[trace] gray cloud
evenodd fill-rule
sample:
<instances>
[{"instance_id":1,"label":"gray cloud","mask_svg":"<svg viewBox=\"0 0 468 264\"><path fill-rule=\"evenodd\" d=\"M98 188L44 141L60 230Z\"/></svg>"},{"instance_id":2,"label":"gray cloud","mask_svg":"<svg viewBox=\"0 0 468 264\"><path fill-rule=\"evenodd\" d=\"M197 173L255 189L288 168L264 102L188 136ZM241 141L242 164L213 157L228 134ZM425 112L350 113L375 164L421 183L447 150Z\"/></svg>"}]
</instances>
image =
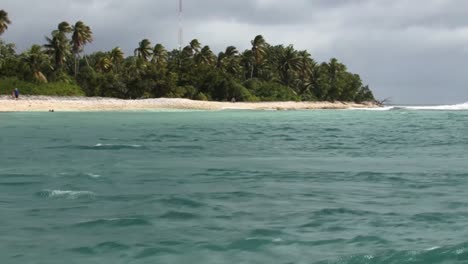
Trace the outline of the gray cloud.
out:
<instances>
[{"instance_id":1,"label":"gray cloud","mask_svg":"<svg viewBox=\"0 0 468 264\"><path fill-rule=\"evenodd\" d=\"M297 48L309 50L319 62L335 57L344 62L351 71L359 73L380 98L391 97L394 103L454 103L468 101L468 76L465 72L468 68L468 17L464 14L468 8L468 1L451 0L293 0L286 2L282 0L221 1L217 0L184 0L184 38L186 42L197 37L202 43L210 45L217 52L232 44L241 49L249 48L250 41L256 34L263 34L271 44L294 44ZM44 35L49 35L59 22L65 20L71 23L81 19L94 30L95 41L87 47L87 51L108 50L119 45L129 56L142 38L148 38L154 43L160 42L170 49L177 47L177 0L140 0L128 1L106 0L45 0L31 7L31 1L17 0L1 4L8 13L13 23L2 37L7 41L16 42L20 52L34 43L44 43Z\"/></svg>"}]
</instances>

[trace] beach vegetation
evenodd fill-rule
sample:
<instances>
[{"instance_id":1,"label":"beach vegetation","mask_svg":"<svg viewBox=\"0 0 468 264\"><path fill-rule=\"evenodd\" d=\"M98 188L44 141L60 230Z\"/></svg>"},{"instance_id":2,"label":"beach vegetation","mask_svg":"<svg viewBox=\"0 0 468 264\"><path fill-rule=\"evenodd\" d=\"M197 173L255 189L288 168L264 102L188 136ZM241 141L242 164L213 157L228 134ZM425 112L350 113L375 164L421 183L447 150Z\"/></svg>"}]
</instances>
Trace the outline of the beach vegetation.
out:
<instances>
[{"instance_id":1,"label":"beach vegetation","mask_svg":"<svg viewBox=\"0 0 468 264\"><path fill-rule=\"evenodd\" d=\"M6 94L11 95L13 88L20 88L22 94L33 95L58 96L84 96L85 94L80 86L75 83L70 83L58 81L54 82L44 83L27 81L20 79L16 77L0 77L0 94Z\"/></svg>"},{"instance_id":2,"label":"beach vegetation","mask_svg":"<svg viewBox=\"0 0 468 264\"><path fill-rule=\"evenodd\" d=\"M216 54L208 45L203 44L197 39L193 39L185 47L169 50L160 43L153 45L150 39L144 39L138 42L132 54L127 57L119 46L107 51L97 51L84 55L84 46L93 41L92 28L80 20L73 25L63 20L51 33L42 45L35 45L18 55L14 44L5 42L0 39L0 78L2 82L2 93L9 93L14 86L21 86L22 94L37 94L42 91L44 95L54 94L59 95L82 94L88 96L115 97L129 99L166 97L175 98L186 98L198 100L237 101L351 101L359 102L375 101L370 87L364 84L359 75L348 71L347 66L334 57L327 62L317 63L308 51L295 49L294 45L270 45L262 35L255 36L246 50L242 51L231 45ZM0 13L0 26L3 33L11 22L3 9ZM57 85L65 85L62 91ZM48 92L43 89L53 89Z\"/></svg>"}]
</instances>

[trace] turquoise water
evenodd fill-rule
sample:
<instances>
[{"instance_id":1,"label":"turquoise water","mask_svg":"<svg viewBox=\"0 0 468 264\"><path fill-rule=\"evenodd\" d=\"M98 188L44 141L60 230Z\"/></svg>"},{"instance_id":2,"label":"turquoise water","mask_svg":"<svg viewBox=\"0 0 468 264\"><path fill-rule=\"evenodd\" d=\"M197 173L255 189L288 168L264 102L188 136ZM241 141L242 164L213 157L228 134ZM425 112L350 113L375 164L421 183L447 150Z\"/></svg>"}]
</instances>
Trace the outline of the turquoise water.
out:
<instances>
[{"instance_id":1,"label":"turquoise water","mask_svg":"<svg viewBox=\"0 0 468 264\"><path fill-rule=\"evenodd\" d=\"M468 263L468 111L415 111L407 110L379 111L257 111L88 113L0 113L0 263L56 264L60 263L282 263Z\"/></svg>"}]
</instances>

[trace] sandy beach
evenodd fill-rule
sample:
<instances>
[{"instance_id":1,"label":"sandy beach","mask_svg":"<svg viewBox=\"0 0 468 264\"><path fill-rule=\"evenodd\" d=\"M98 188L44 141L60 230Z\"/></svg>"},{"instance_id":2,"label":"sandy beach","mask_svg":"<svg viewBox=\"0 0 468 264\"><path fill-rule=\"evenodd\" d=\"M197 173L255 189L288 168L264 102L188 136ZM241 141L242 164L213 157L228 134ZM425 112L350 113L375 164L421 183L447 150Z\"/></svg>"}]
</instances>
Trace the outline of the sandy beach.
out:
<instances>
[{"instance_id":1,"label":"sandy beach","mask_svg":"<svg viewBox=\"0 0 468 264\"><path fill-rule=\"evenodd\" d=\"M147 110L170 109L205 110L224 110L233 109L256 110L294 110L317 109L342 109L379 107L375 104L371 103L365 103L361 104L345 102L259 102L254 103L250 102L237 102L235 103L229 102L197 101L188 99L172 98L142 99L136 100L126 100L111 98L85 97L62 97L40 96L21 96L17 101L8 96L0 96L0 112L4 112L47 111L51 110L58 111L142 111Z\"/></svg>"}]
</instances>

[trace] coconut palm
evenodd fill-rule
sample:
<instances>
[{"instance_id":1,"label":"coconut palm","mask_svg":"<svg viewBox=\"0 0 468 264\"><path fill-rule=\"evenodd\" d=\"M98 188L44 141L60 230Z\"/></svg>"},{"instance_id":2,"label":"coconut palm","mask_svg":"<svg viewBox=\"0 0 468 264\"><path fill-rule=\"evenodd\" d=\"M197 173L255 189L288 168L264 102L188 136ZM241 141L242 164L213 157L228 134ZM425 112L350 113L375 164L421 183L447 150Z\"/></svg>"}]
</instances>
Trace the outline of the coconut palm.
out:
<instances>
[{"instance_id":1,"label":"coconut palm","mask_svg":"<svg viewBox=\"0 0 468 264\"><path fill-rule=\"evenodd\" d=\"M211 65L215 64L216 60L216 56L214 54L211 50L209 46L204 46L198 54L196 54L195 58L195 62L198 64L202 64Z\"/></svg>"},{"instance_id":2,"label":"coconut palm","mask_svg":"<svg viewBox=\"0 0 468 264\"><path fill-rule=\"evenodd\" d=\"M224 54L225 52L226 57L230 57L237 56L239 53L236 47L232 46L228 46L225 51Z\"/></svg>"},{"instance_id":3,"label":"coconut palm","mask_svg":"<svg viewBox=\"0 0 468 264\"><path fill-rule=\"evenodd\" d=\"M43 74L42 69L48 66L50 66L49 63L49 57L43 51L41 46L37 45L33 45L29 50L24 53L22 59L30 69L32 73L32 77L37 81L39 82L46 83L48 82L46 76Z\"/></svg>"},{"instance_id":4,"label":"coconut palm","mask_svg":"<svg viewBox=\"0 0 468 264\"><path fill-rule=\"evenodd\" d=\"M70 55L70 42L68 39L67 34L73 30L67 22L61 22L58 26L56 30L52 31L52 38L45 37L47 42L44 46L46 49L46 53L52 56L55 66L55 70L62 68L67 59Z\"/></svg>"},{"instance_id":5,"label":"coconut palm","mask_svg":"<svg viewBox=\"0 0 468 264\"><path fill-rule=\"evenodd\" d=\"M72 28L72 32L73 32L71 41L73 56L74 54L75 64L75 77L78 71L78 63L77 63L79 55L83 50L85 45L93 41L92 32L90 27L85 25L82 21L79 21L75 23L75 24Z\"/></svg>"},{"instance_id":6,"label":"coconut palm","mask_svg":"<svg viewBox=\"0 0 468 264\"><path fill-rule=\"evenodd\" d=\"M193 39L190 43L189 45L192 51L192 55L193 53L194 55L198 53L199 52L200 52L201 46L200 42L197 39Z\"/></svg>"},{"instance_id":7,"label":"coconut palm","mask_svg":"<svg viewBox=\"0 0 468 264\"><path fill-rule=\"evenodd\" d=\"M219 52L217 57L217 61L216 66L218 68L222 68L224 67L225 57L226 57L224 52Z\"/></svg>"},{"instance_id":8,"label":"coconut palm","mask_svg":"<svg viewBox=\"0 0 468 264\"><path fill-rule=\"evenodd\" d=\"M57 70L62 67L70 55L70 42L67 36L68 33L71 33L72 29L67 22L62 22L58 25L58 29L52 32L52 38L46 37L47 44L43 45L46 49L46 53L52 56Z\"/></svg>"},{"instance_id":9,"label":"coconut palm","mask_svg":"<svg viewBox=\"0 0 468 264\"><path fill-rule=\"evenodd\" d=\"M252 78L252 74L254 65L254 58L252 50L246 50L241 54L240 59L240 64L244 71L243 75L244 79Z\"/></svg>"},{"instance_id":10,"label":"coconut palm","mask_svg":"<svg viewBox=\"0 0 468 264\"><path fill-rule=\"evenodd\" d=\"M330 80L330 86L329 97L331 97L327 99L331 100L338 99L340 96L342 92L341 88L342 88L338 83L340 78L343 74L347 70L345 65L341 64L336 58L332 58L328 64L328 72Z\"/></svg>"},{"instance_id":11,"label":"coconut palm","mask_svg":"<svg viewBox=\"0 0 468 264\"><path fill-rule=\"evenodd\" d=\"M155 64L159 67L165 67L167 63L168 58L168 54L165 48L162 44L156 44L154 48L153 47L152 58L151 62Z\"/></svg>"},{"instance_id":12,"label":"coconut palm","mask_svg":"<svg viewBox=\"0 0 468 264\"><path fill-rule=\"evenodd\" d=\"M263 64L264 61L266 56L266 52L267 44L265 40L262 35L257 35L251 42L252 48L251 48L253 55L254 58L253 65L251 73L251 78L253 78L255 73L257 76L259 67Z\"/></svg>"},{"instance_id":13,"label":"coconut palm","mask_svg":"<svg viewBox=\"0 0 468 264\"><path fill-rule=\"evenodd\" d=\"M54 32L57 32L63 34L71 33L72 32L72 28L68 22L64 21L60 23L59 22L58 29Z\"/></svg>"},{"instance_id":14,"label":"coconut palm","mask_svg":"<svg viewBox=\"0 0 468 264\"><path fill-rule=\"evenodd\" d=\"M116 47L110 51L109 54L109 58L114 66L119 67L124 60L124 54L122 50L118 47Z\"/></svg>"},{"instance_id":15,"label":"coconut palm","mask_svg":"<svg viewBox=\"0 0 468 264\"><path fill-rule=\"evenodd\" d=\"M310 89L313 83L315 77L314 73L316 65L316 62L311 58L311 54L309 53L305 50L301 51L299 51L298 54L300 62L299 68L297 72L298 74L298 80L297 84L299 92L301 95L308 91L310 92Z\"/></svg>"},{"instance_id":16,"label":"coconut palm","mask_svg":"<svg viewBox=\"0 0 468 264\"><path fill-rule=\"evenodd\" d=\"M238 55L239 53L236 47L232 46L228 46L224 52L220 52L218 56L218 60L217 67L222 69L226 72L234 75L238 73L239 71L239 57Z\"/></svg>"},{"instance_id":17,"label":"coconut palm","mask_svg":"<svg viewBox=\"0 0 468 264\"><path fill-rule=\"evenodd\" d=\"M8 13L6 11L2 10L0 10L0 35L4 33L8 28L8 25L12 23L8 17Z\"/></svg>"},{"instance_id":18,"label":"coconut palm","mask_svg":"<svg viewBox=\"0 0 468 264\"><path fill-rule=\"evenodd\" d=\"M287 86L289 86L291 78L291 74L295 71L299 70L300 68L301 63L301 59L298 55L297 51L294 49L292 45L287 46L289 47L283 48L281 45L280 53L278 59L278 69L281 77L281 81Z\"/></svg>"},{"instance_id":19,"label":"coconut palm","mask_svg":"<svg viewBox=\"0 0 468 264\"><path fill-rule=\"evenodd\" d=\"M113 65L110 57L106 55L107 56L103 56L98 59L95 66L96 71L100 72L105 73L109 72L112 68Z\"/></svg>"},{"instance_id":20,"label":"coconut palm","mask_svg":"<svg viewBox=\"0 0 468 264\"><path fill-rule=\"evenodd\" d=\"M152 52L151 42L147 39L143 39L139 44L138 49L137 47L134 51L136 57L142 58L146 61L148 61L149 57L151 56Z\"/></svg>"}]
</instances>

